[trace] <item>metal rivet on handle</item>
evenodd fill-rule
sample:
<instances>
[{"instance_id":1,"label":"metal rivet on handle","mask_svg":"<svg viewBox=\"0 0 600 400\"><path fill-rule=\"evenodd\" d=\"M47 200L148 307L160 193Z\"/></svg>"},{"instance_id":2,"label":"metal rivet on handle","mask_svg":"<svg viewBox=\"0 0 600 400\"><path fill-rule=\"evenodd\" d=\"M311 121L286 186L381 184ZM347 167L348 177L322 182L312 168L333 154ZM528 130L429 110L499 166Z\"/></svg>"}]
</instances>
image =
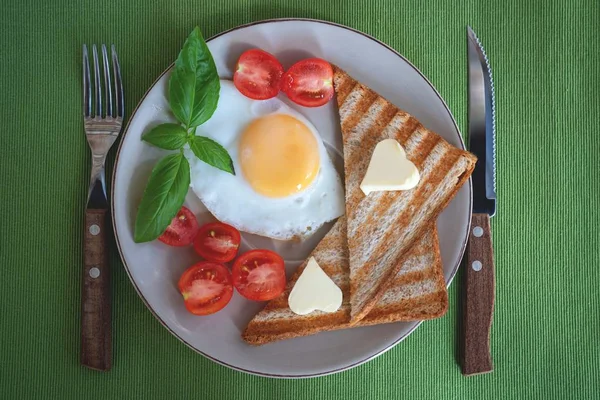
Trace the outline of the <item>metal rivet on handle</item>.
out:
<instances>
[{"instance_id":1,"label":"metal rivet on handle","mask_svg":"<svg viewBox=\"0 0 600 400\"><path fill-rule=\"evenodd\" d=\"M90 234L95 236L99 234L100 232L100 227L98 225L94 224L90 226L89 229Z\"/></svg>"},{"instance_id":2,"label":"metal rivet on handle","mask_svg":"<svg viewBox=\"0 0 600 400\"><path fill-rule=\"evenodd\" d=\"M482 263L479 261L475 261L472 263L472 267L474 271L480 271L482 268Z\"/></svg>"},{"instance_id":3,"label":"metal rivet on handle","mask_svg":"<svg viewBox=\"0 0 600 400\"><path fill-rule=\"evenodd\" d=\"M99 277L100 275L100 271L97 267L93 267L89 270L89 274L91 278L95 279Z\"/></svg>"},{"instance_id":4,"label":"metal rivet on handle","mask_svg":"<svg viewBox=\"0 0 600 400\"><path fill-rule=\"evenodd\" d=\"M484 232L482 227L479 226L475 226L473 230L473 235L476 237L482 237Z\"/></svg>"}]
</instances>

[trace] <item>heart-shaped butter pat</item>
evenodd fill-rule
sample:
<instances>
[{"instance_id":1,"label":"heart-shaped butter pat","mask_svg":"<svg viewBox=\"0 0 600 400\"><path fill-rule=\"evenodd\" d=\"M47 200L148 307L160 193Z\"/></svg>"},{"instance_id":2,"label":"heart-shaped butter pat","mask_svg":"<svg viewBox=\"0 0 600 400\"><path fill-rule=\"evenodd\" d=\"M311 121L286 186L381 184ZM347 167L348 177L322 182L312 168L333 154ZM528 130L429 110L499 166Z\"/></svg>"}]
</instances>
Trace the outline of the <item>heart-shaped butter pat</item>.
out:
<instances>
[{"instance_id":1,"label":"heart-shaped butter pat","mask_svg":"<svg viewBox=\"0 0 600 400\"><path fill-rule=\"evenodd\" d=\"M341 290L321 268L313 257L310 257L306 267L296 282L288 298L288 303L291 310L295 313L301 315L305 315L316 310L327 312L335 312L341 307L343 295Z\"/></svg>"},{"instance_id":2,"label":"heart-shaped butter pat","mask_svg":"<svg viewBox=\"0 0 600 400\"><path fill-rule=\"evenodd\" d=\"M361 190L367 195L374 191L387 191L406 190L414 188L418 184L420 177L419 172L415 165L406 157L406 153L400 144L395 139L385 139L377 144L373 152L370 163L364 178L360 185Z\"/></svg>"}]
</instances>

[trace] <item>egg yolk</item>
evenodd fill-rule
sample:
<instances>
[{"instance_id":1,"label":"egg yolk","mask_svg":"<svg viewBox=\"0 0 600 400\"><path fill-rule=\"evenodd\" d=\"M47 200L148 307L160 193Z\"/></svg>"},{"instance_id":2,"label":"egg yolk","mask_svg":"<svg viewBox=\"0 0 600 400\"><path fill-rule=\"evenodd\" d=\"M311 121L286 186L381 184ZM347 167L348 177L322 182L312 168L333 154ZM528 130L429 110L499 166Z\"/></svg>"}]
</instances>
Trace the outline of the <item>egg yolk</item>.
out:
<instances>
[{"instance_id":1,"label":"egg yolk","mask_svg":"<svg viewBox=\"0 0 600 400\"><path fill-rule=\"evenodd\" d=\"M317 140L311 130L303 123L290 115L280 114L273 114L256 119L247 126L240 139L239 150L241 167L245 178L256 192L269 197L284 197L301 191L308 187L315 178L319 169L319 154Z\"/></svg>"}]
</instances>

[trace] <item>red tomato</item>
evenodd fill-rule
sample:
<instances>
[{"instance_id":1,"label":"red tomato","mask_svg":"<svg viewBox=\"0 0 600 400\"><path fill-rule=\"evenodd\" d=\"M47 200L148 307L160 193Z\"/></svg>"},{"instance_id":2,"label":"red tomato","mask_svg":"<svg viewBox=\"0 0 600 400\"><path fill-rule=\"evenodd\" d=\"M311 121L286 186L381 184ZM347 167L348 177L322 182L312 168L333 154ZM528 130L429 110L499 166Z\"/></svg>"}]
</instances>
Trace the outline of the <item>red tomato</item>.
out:
<instances>
[{"instance_id":1,"label":"red tomato","mask_svg":"<svg viewBox=\"0 0 600 400\"><path fill-rule=\"evenodd\" d=\"M241 295L251 300L262 301L270 300L278 296L284 291L286 284L286 279L284 261L277 253L269 250L251 250L238 257L234 263L232 270L233 280L233 284Z\"/></svg>"},{"instance_id":2,"label":"red tomato","mask_svg":"<svg viewBox=\"0 0 600 400\"><path fill-rule=\"evenodd\" d=\"M279 93L281 78L283 74L283 66L274 56L269 53L259 49L251 49L243 53L238 60L234 74L233 80L236 87L243 95L252 99L261 100L268 99L274 97Z\"/></svg>"},{"instance_id":3,"label":"red tomato","mask_svg":"<svg viewBox=\"0 0 600 400\"><path fill-rule=\"evenodd\" d=\"M334 93L333 82L333 70L331 66L327 61L317 58L309 58L301 61L293 65L283 76L281 86L281 90L294 102L302 106L309 107L318 107L326 104L332 97Z\"/></svg>"},{"instance_id":4,"label":"red tomato","mask_svg":"<svg viewBox=\"0 0 600 400\"><path fill-rule=\"evenodd\" d=\"M189 209L184 206L183 205L177 214L172 220L170 224L162 235L158 239L162 242L168 245L177 247L191 244L195 237L198 230L198 223L195 216Z\"/></svg>"},{"instance_id":5,"label":"red tomato","mask_svg":"<svg viewBox=\"0 0 600 400\"><path fill-rule=\"evenodd\" d=\"M230 261L234 259L237 253L241 239L239 231L231 225L218 222L204 225L200 228L194 242L194 249L199 255L207 260L222 263Z\"/></svg>"},{"instance_id":6,"label":"red tomato","mask_svg":"<svg viewBox=\"0 0 600 400\"><path fill-rule=\"evenodd\" d=\"M229 302L232 296L233 291L231 275L228 270L224 265L207 261L202 261L185 270L178 283L178 287L184 299L185 305L188 311L196 315L207 315L215 313L225 307Z\"/></svg>"}]
</instances>

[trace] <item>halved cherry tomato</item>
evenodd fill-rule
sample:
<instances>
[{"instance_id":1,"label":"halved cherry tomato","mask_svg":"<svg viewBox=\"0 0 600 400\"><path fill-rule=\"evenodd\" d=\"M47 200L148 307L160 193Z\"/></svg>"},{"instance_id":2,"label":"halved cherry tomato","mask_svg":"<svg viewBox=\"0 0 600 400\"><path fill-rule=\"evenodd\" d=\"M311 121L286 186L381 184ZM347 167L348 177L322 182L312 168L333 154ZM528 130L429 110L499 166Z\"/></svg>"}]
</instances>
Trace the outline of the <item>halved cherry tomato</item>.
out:
<instances>
[{"instance_id":1,"label":"halved cherry tomato","mask_svg":"<svg viewBox=\"0 0 600 400\"><path fill-rule=\"evenodd\" d=\"M224 263L233 260L237 253L241 239L239 231L234 227L224 223L216 222L204 225L200 228L194 242L194 248L198 255L210 261L219 262Z\"/></svg>"},{"instance_id":2,"label":"halved cherry tomato","mask_svg":"<svg viewBox=\"0 0 600 400\"><path fill-rule=\"evenodd\" d=\"M232 268L233 284L241 295L251 300L262 301L270 300L278 296L284 291L286 284L286 279L284 261L278 254L272 251L258 249L246 252L237 258Z\"/></svg>"},{"instance_id":3,"label":"halved cherry tomato","mask_svg":"<svg viewBox=\"0 0 600 400\"><path fill-rule=\"evenodd\" d=\"M281 90L294 102L302 106L309 107L318 107L327 103L332 97L334 93L333 82L333 70L331 66L327 61L317 58L310 58L298 62L291 67L283 76L281 84Z\"/></svg>"},{"instance_id":4,"label":"halved cherry tomato","mask_svg":"<svg viewBox=\"0 0 600 400\"><path fill-rule=\"evenodd\" d=\"M234 74L233 80L236 87L243 95L252 99L261 100L268 99L274 97L279 93L281 78L284 72L283 67L279 61L271 54L259 49L251 49L243 53L238 60Z\"/></svg>"},{"instance_id":5,"label":"halved cherry tomato","mask_svg":"<svg viewBox=\"0 0 600 400\"><path fill-rule=\"evenodd\" d=\"M224 265L207 261L202 261L187 269L182 275L178 283L178 287L184 299L185 305L188 311L196 315L207 315L215 313L225 307L229 302L232 296L233 291L231 275L228 270Z\"/></svg>"},{"instance_id":6,"label":"halved cherry tomato","mask_svg":"<svg viewBox=\"0 0 600 400\"><path fill-rule=\"evenodd\" d=\"M195 237L198 231L198 223L194 214L189 209L184 206L183 205L177 214L172 220L170 224L162 235L158 239L162 242L168 245L177 247L184 246L191 244Z\"/></svg>"}]
</instances>

